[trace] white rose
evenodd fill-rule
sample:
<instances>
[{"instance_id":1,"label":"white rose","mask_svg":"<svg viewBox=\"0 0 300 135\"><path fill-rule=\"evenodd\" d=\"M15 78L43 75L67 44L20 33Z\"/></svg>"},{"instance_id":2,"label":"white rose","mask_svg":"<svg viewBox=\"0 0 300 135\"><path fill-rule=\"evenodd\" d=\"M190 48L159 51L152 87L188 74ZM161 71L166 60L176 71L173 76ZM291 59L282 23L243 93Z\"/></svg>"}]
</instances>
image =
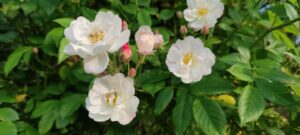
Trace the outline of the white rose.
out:
<instances>
[{"instance_id":1,"label":"white rose","mask_svg":"<svg viewBox=\"0 0 300 135\"><path fill-rule=\"evenodd\" d=\"M166 63L170 72L172 72L175 76L180 77L183 82L186 83L190 83L199 81L202 79L203 75L207 75L211 73L211 69L215 62L215 56L210 49L206 48L203 44L201 40L190 36L189 36L182 40L177 40L175 44L172 45L167 55Z\"/></svg>"},{"instance_id":2,"label":"white rose","mask_svg":"<svg viewBox=\"0 0 300 135\"><path fill-rule=\"evenodd\" d=\"M65 47L64 52L69 55L78 55L84 59L83 64L84 62L84 68L87 73L91 73L96 74L103 72L106 68L109 62L109 58L107 52L112 53L117 51L121 46L129 41L130 31L126 30L122 31L122 22L119 16L114 14L111 12L98 12L94 21L92 22L83 17L78 17L76 20L72 21L69 27L65 29L64 33L66 37L69 41L69 44Z\"/></svg>"},{"instance_id":3,"label":"white rose","mask_svg":"<svg viewBox=\"0 0 300 135\"><path fill-rule=\"evenodd\" d=\"M112 121L118 121L120 124L125 125L131 122L136 115L137 108L139 103L139 99L135 96L134 97L135 91L132 79L127 77L120 73L119 73L112 76L110 75L100 78L95 79L92 89L89 92L88 98L86 100L86 107L89 112L89 117L98 122L102 122L110 119Z\"/></svg>"},{"instance_id":4,"label":"white rose","mask_svg":"<svg viewBox=\"0 0 300 135\"><path fill-rule=\"evenodd\" d=\"M154 35L150 27L148 26L141 26L135 34L135 39L138 50L138 52L144 55L147 55L152 53L155 45L155 40Z\"/></svg>"},{"instance_id":5,"label":"white rose","mask_svg":"<svg viewBox=\"0 0 300 135\"><path fill-rule=\"evenodd\" d=\"M208 27L212 27L217 23L217 19L221 17L223 13L224 7L223 3L218 0L187 0L188 9L184 10L184 17L189 23L189 27L197 31L205 27L210 28Z\"/></svg>"}]
</instances>

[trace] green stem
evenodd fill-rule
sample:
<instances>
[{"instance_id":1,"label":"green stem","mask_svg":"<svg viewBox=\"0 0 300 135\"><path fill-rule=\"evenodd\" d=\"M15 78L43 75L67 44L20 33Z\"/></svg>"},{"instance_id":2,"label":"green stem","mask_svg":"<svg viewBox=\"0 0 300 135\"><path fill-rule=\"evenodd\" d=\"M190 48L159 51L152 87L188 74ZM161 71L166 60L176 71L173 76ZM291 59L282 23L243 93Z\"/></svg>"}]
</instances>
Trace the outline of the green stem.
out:
<instances>
[{"instance_id":1,"label":"green stem","mask_svg":"<svg viewBox=\"0 0 300 135\"><path fill-rule=\"evenodd\" d=\"M257 44L257 43L263 39L264 39L264 37L268 35L270 33L275 30L280 29L289 25L293 24L295 22L300 21L300 17L298 18L297 18L293 20L288 22L281 25L279 25L268 30L254 42L253 46Z\"/></svg>"},{"instance_id":2,"label":"green stem","mask_svg":"<svg viewBox=\"0 0 300 135\"><path fill-rule=\"evenodd\" d=\"M141 59L139 59L135 69L136 69L137 72L138 70L138 69L142 63L143 63L146 56L144 54Z\"/></svg>"}]
</instances>

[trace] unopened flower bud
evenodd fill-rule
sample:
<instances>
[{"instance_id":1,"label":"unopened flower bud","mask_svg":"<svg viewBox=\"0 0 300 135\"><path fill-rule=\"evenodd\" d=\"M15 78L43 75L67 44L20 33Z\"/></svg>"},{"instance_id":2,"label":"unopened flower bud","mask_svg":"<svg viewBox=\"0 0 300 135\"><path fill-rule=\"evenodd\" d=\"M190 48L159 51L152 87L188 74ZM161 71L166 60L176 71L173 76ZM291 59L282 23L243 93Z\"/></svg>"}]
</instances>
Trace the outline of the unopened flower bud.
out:
<instances>
[{"instance_id":1,"label":"unopened flower bud","mask_svg":"<svg viewBox=\"0 0 300 135\"><path fill-rule=\"evenodd\" d=\"M201 31L203 34L207 35L209 32L209 28L210 27L206 26L202 28Z\"/></svg>"},{"instance_id":2,"label":"unopened flower bud","mask_svg":"<svg viewBox=\"0 0 300 135\"><path fill-rule=\"evenodd\" d=\"M17 103L25 102L27 95L28 94L19 94L18 96L17 94L15 98Z\"/></svg>"},{"instance_id":3,"label":"unopened flower bud","mask_svg":"<svg viewBox=\"0 0 300 135\"><path fill-rule=\"evenodd\" d=\"M182 19L183 17L183 13L181 11L177 11L176 14L176 15L178 19Z\"/></svg>"},{"instance_id":4,"label":"unopened flower bud","mask_svg":"<svg viewBox=\"0 0 300 135\"><path fill-rule=\"evenodd\" d=\"M155 34L154 36L155 44L154 49L158 49L159 48L164 44L164 40L162 35L160 34Z\"/></svg>"},{"instance_id":5,"label":"unopened flower bud","mask_svg":"<svg viewBox=\"0 0 300 135\"><path fill-rule=\"evenodd\" d=\"M122 31L127 30L128 29L128 25L126 21L124 19L122 22Z\"/></svg>"},{"instance_id":6,"label":"unopened flower bud","mask_svg":"<svg viewBox=\"0 0 300 135\"><path fill-rule=\"evenodd\" d=\"M123 62L129 62L131 58L132 54L131 48L130 47L128 43L124 44L121 48L120 57L120 61Z\"/></svg>"},{"instance_id":7,"label":"unopened flower bud","mask_svg":"<svg viewBox=\"0 0 300 135\"><path fill-rule=\"evenodd\" d=\"M136 69L134 68L130 68L128 71L128 76L134 78L136 75Z\"/></svg>"},{"instance_id":8,"label":"unopened flower bud","mask_svg":"<svg viewBox=\"0 0 300 135\"><path fill-rule=\"evenodd\" d=\"M187 32L188 31L186 26L184 25L183 24L180 28L180 33L182 34L186 34Z\"/></svg>"},{"instance_id":9,"label":"unopened flower bud","mask_svg":"<svg viewBox=\"0 0 300 135\"><path fill-rule=\"evenodd\" d=\"M233 96L224 94L225 95L220 95L214 98L216 99L216 100L231 106L235 106L236 105L236 101L234 97Z\"/></svg>"},{"instance_id":10,"label":"unopened flower bud","mask_svg":"<svg viewBox=\"0 0 300 135\"><path fill-rule=\"evenodd\" d=\"M135 34L135 39L138 50L139 53L143 55L148 55L152 53L153 53L154 46L155 44L154 35L149 26L141 26Z\"/></svg>"},{"instance_id":11,"label":"unopened flower bud","mask_svg":"<svg viewBox=\"0 0 300 135\"><path fill-rule=\"evenodd\" d=\"M38 54L38 50L39 52L38 48L34 47L32 49L32 53L37 54Z\"/></svg>"}]
</instances>

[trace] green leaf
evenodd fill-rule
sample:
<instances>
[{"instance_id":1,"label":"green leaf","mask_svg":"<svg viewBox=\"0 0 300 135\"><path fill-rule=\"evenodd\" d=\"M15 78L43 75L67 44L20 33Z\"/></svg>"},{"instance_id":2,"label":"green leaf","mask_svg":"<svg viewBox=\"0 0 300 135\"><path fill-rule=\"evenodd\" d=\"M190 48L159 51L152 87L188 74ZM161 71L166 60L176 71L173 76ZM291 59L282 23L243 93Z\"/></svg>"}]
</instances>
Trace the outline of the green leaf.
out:
<instances>
[{"instance_id":1,"label":"green leaf","mask_svg":"<svg viewBox=\"0 0 300 135\"><path fill-rule=\"evenodd\" d=\"M236 22L234 23L240 24L242 21L243 20L239 12L233 8L230 8L228 14L229 12L229 16Z\"/></svg>"},{"instance_id":2,"label":"green leaf","mask_svg":"<svg viewBox=\"0 0 300 135\"><path fill-rule=\"evenodd\" d=\"M23 60L26 65L29 65L32 54L32 51L27 51L23 56Z\"/></svg>"},{"instance_id":3,"label":"green leaf","mask_svg":"<svg viewBox=\"0 0 300 135\"><path fill-rule=\"evenodd\" d=\"M10 32L2 33L0 35L0 41L6 43L13 43L16 38L17 38L18 34L17 33L13 31L8 31Z\"/></svg>"},{"instance_id":4,"label":"green leaf","mask_svg":"<svg viewBox=\"0 0 300 135\"><path fill-rule=\"evenodd\" d=\"M151 0L139 0L138 3L141 7L142 6L149 7L151 2Z\"/></svg>"},{"instance_id":5,"label":"green leaf","mask_svg":"<svg viewBox=\"0 0 300 135\"><path fill-rule=\"evenodd\" d=\"M181 89L177 91L176 98L176 104L172 112L172 119L176 129L181 135L184 134L185 130L187 129L190 124L192 120L192 109L193 97L188 94L188 90L186 89Z\"/></svg>"},{"instance_id":6,"label":"green leaf","mask_svg":"<svg viewBox=\"0 0 300 135\"><path fill-rule=\"evenodd\" d=\"M20 60L20 59L23 55L25 53L32 50L32 48L30 47L21 47L17 49L9 55L8 59L5 64L4 67L4 72L6 76L10 73L13 68L16 67Z\"/></svg>"},{"instance_id":7,"label":"green leaf","mask_svg":"<svg viewBox=\"0 0 300 135\"><path fill-rule=\"evenodd\" d=\"M250 54L250 50L248 48L244 47L240 46L242 47L238 47L238 51L240 54L242 59L245 63L249 63L251 57Z\"/></svg>"},{"instance_id":8,"label":"green leaf","mask_svg":"<svg viewBox=\"0 0 300 135\"><path fill-rule=\"evenodd\" d=\"M156 99L154 111L156 114L160 114L165 110L167 106L170 102L172 99L174 94L174 90L170 87L166 87L168 88L164 88L158 95Z\"/></svg>"},{"instance_id":9,"label":"green leaf","mask_svg":"<svg viewBox=\"0 0 300 135\"><path fill-rule=\"evenodd\" d=\"M278 68L280 67L280 63L277 62L270 59L256 59L258 60L254 60L252 63L255 68L270 68L268 69Z\"/></svg>"},{"instance_id":10,"label":"green leaf","mask_svg":"<svg viewBox=\"0 0 300 135\"><path fill-rule=\"evenodd\" d=\"M26 101L24 109L24 112L27 113L31 112L34 107L34 101L32 97L30 100Z\"/></svg>"},{"instance_id":11,"label":"green leaf","mask_svg":"<svg viewBox=\"0 0 300 135\"><path fill-rule=\"evenodd\" d=\"M239 63L244 63L244 62L241 57L243 57L238 53L232 53L227 55L226 55L220 58L219 60L224 63L230 65L236 64Z\"/></svg>"},{"instance_id":12,"label":"green leaf","mask_svg":"<svg viewBox=\"0 0 300 135\"><path fill-rule=\"evenodd\" d=\"M75 19L69 18L57 18L59 19L55 19L54 22L58 23L60 25L65 28L69 27L70 23Z\"/></svg>"},{"instance_id":13,"label":"green leaf","mask_svg":"<svg viewBox=\"0 0 300 135\"><path fill-rule=\"evenodd\" d=\"M90 20L94 20L95 17L97 13L97 11L84 7L82 7L81 10L82 13L84 17L85 17Z\"/></svg>"},{"instance_id":14,"label":"green leaf","mask_svg":"<svg viewBox=\"0 0 300 135\"><path fill-rule=\"evenodd\" d=\"M77 94L72 94L68 95L62 98L62 100L60 110L60 116L63 118L71 116L74 112L78 110L80 106L84 103L86 95L85 97L85 95Z\"/></svg>"},{"instance_id":15,"label":"green leaf","mask_svg":"<svg viewBox=\"0 0 300 135\"><path fill-rule=\"evenodd\" d=\"M257 86L257 87L266 99L267 99L274 103L285 106L290 105L294 103L295 103L292 96L290 90L289 92L289 88L279 82L275 81L269 81L262 79L257 79L255 82Z\"/></svg>"},{"instance_id":16,"label":"green leaf","mask_svg":"<svg viewBox=\"0 0 300 135\"><path fill-rule=\"evenodd\" d=\"M142 11L138 12L137 19L140 26L145 25L151 26L152 24L151 16L150 15L149 11L145 10L140 10Z\"/></svg>"},{"instance_id":17,"label":"green leaf","mask_svg":"<svg viewBox=\"0 0 300 135\"><path fill-rule=\"evenodd\" d=\"M64 61L64 60L68 58L68 56L64 53L64 49L68 44L69 43L67 39L65 38L63 38L60 43L58 54L58 64L59 64Z\"/></svg>"},{"instance_id":18,"label":"green leaf","mask_svg":"<svg viewBox=\"0 0 300 135\"><path fill-rule=\"evenodd\" d=\"M32 12L36 10L38 7L38 0L25 0L25 2L21 4L21 8L22 8L25 14L26 15L27 15Z\"/></svg>"},{"instance_id":19,"label":"green leaf","mask_svg":"<svg viewBox=\"0 0 300 135\"><path fill-rule=\"evenodd\" d=\"M68 117L62 117L60 116L56 118L55 123L56 128L65 128L68 124L73 123L74 123L75 120L76 122L77 116L78 115L72 115Z\"/></svg>"},{"instance_id":20,"label":"green leaf","mask_svg":"<svg viewBox=\"0 0 300 135\"><path fill-rule=\"evenodd\" d=\"M291 39L286 35L287 34L282 32L278 30L276 31L275 31L280 37L282 39L289 49L295 49L295 45L294 44L292 40L291 42Z\"/></svg>"},{"instance_id":21,"label":"green leaf","mask_svg":"<svg viewBox=\"0 0 300 135\"><path fill-rule=\"evenodd\" d=\"M263 112L265 108L264 98L263 97L259 91L255 88L249 85L244 88L238 103L238 110L241 121L241 124L244 125L248 122L256 121L261 115Z\"/></svg>"},{"instance_id":22,"label":"green leaf","mask_svg":"<svg viewBox=\"0 0 300 135\"><path fill-rule=\"evenodd\" d=\"M10 122L0 122L0 135L17 135L17 128L15 124Z\"/></svg>"},{"instance_id":23,"label":"green leaf","mask_svg":"<svg viewBox=\"0 0 300 135\"><path fill-rule=\"evenodd\" d=\"M159 14L159 18L163 20L168 20L172 18L174 16L175 12L173 10L167 9L163 9Z\"/></svg>"},{"instance_id":24,"label":"green leaf","mask_svg":"<svg viewBox=\"0 0 300 135\"><path fill-rule=\"evenodd\" d=\"M222 109L219 105L219 104L212 100L204 97L194 101L193 106L193 115L196 122L199 128L200 127L206 134L211 135L224 135L225 133L226 126L227 120L226 122L226 117Z\"/></svg>"},{"instance_id":25,"label":"green leaf","mask_svg":"<svg viewBox=\"0 0 300 135\"><path fill-rule=\"evenodd\" d=\"M262 68L256 68L255 71L257 73L258 77L259 77L273 81L278 81L284 83L294 83L294 80L290 77L278 69Z\"/></svg>"},{"instance_id":26,"label":"green leaf","mask_svg":"<svg viewBox=\"0 0 300 135\"><path fill-rule=\"evenodd\" d=\"M154 97L155 94L163 88L164 88L165 84L165 82L160 82L156 83L148 83L144 85L142 86L144 87L142 87L144 91L150 94Z\"/></svg>"},{"instance_id":27,"label":"green leaf","mask_svg":"<svg viewBox=\"0 0 300 135\"><path fill-rule=\"evenodd\" d=\"M122 2L119 0L108 0L111 4L113 6L122 6Z\"/></svg>"},{"instance_id":28,"label":"green leaf","mask_svg":"<svg viewBox=\"0 0 300 135\"><path fill-rule=\"evenodd\" d=\"M137 14L137 9L135 4L130 4L122 6L122 9L126 12L130 14L135 15Z\"/></svg>"},{"instance_id":29,"label":"green leaf","mask_svg":"<svg viewBox=\"0 0 300 135\"><path fill-rule=\"evenodd\" d=\"M57 46L59 46L62 38L63 38L64 34L64 29L60 27L56 28L54 28L49 32L47 34L44 41L43 51L47 53L49 55L56 56L57 50Z\"/></svg>"},{"instance_id":30,"label":"green leaf","mask_svg":"<svg viewBox=\"0 0 300 135\"><path fill-rule=\"evenodd\" d=\"M159 56L154 55L150 55L146 57L147 61L149 61L151 64L152 65L156 67L162 66L161 65L161 63L158 57Z\"/></svg>"},{"instance_id":31,"label":"green leaf","mask_svg":"<svg viewBox=\"0 0 300 135\"><path fill-rule=\"evenodd\" d=\"M31 125L26 122L22 121L19 121L17 124L18 132L20 132L20 134L23 133L22 135L39 135L38 131Z\"/></svg>"},{"instance_id":32,"label":"green leaf","mask_svg":"<svg viewBox=\"0 0 300 135\"><path fill-rule=\"evenodd\" d=\"M44 10L47 14L48 15L52 14L58 6L60 1L56 0L39 0L39 4L42 10Z\"/></svg>"},{"instance_id":33,"label":"green leaf","mask_svg":"<svg viewBox=\"0 0 300 135\"><path fill-rule=\"evenodd\" d=\"M209 47L210 48L214 45L220 44L222 42L219 38L215 37L211 37L205 41L205 45Z\"/></svg>"},{"instance_id":34,"label":"green leaf","mask_svg":"<svg viewBox=\"0 0 300 135\"><path fill-rule=\"evenodd\" d=\"M19 116L18 114L15 110L11 108L6 107L4 108L0 108L0 120L3 121L14 121L19 120Z\"/></svg>"},{"instance_id":35,"label":"green leaf","mask_svg":"<svg viewBox=\"0 0 300 135\"><path fill-rule=\"evenodd\" d=\"M54 123L54 121L56 117L54 115L52 111L45 113L41 118L38 124L39 129L38 130L40 134L44 134L48 132L52 127Z\"/></svg>"},{"instance_id":36,"label":"green leaf","mask_svg":"<svg viewBox=\"0 0 300 135\"><path fill-rule=\"evenodd\" d=\"M32 118L36 118L41 116L46 113L47 113L55 107L60 103L58 100L50 100L43 102L37 105L37 106L33 112L32 113Z\"/></svg>"},{"instance_id":37,"label":"green leaf","mask_svg":"<svg viewBox=\"0 0 300 135\"><path fill-rule=\"evenodd\" d=\"M160 82L165 80L169 77L170 73L165 71L159 70L149 70L137 76L136 80L135 78L136 84L136 85L141 87L142 86L146 84L153 83L155 83Z\"/></svg>"},{"instance_id":38,"label":"green leaf","mask_svg":"<svg viewBox=\"0 0 300 135\"><path fill-rule=\"evenodd\" d=\"M299 15L297 11L294 6L286 2L284 4L286 11L287 15L291 21L292 20L293 20L299 17ZM293 23L295 24L297 28L300 28L300 23L298 22Z\"/></svg>"},{"instance_id":39,"label":"green leaf","mask_svg":"<svg viewBox=\"0 0 300 135\"><path fill-rule=\"evenodd\" d=\"M250 66L246 64L242 64L238 63L239 64L235 64L228 69L227 71L231 73L234 76L240 80L249 82L253 82L252 70Z\"/></svg>"},{"instance_id":40,"label":"green leaf","mask_svg":"<svg viewBox=\"0 0 300 135\"><path fill-rule=\"evenodd\" d=\"M285 135L285 134L282 130L278 128L273 127L271 128L267 128L266 130L269 135Z\"/></svg>"},{"instance_id":41,"label":"green leaf","mask_svg":"<svg viewBox=\"0 0 300 135\"><path fill-rule=\"evenodd\" d=\"M200 81L193 84L188 85L186 86L194 95L211 94L216 94L227 93L233 91L234 88L233 87L231 84L231 82L227 79L216 76L210 75L211 76L206 76ZM217 83L218 85L215 84Z\"/></svg>"}]
</instances>

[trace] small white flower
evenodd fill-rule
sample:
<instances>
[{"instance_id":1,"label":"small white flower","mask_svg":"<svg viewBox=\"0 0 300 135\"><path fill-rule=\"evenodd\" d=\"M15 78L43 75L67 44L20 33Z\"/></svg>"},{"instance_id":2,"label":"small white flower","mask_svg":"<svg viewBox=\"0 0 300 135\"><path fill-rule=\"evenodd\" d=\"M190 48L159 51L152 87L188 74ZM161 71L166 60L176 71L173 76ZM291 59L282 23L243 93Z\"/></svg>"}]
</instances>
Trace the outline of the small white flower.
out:
<instances>
[{"instance_id":1,"label":"small white flower","mask_svg":"<svg viewBox=\"0 0 300 135\"><path fill-rule=\"evenodd\" d=\"M201 80L203 75L207 75L211 73L211 69L215 62L215 56L210 49L209 49L205 47L200 39L197 39L191 36L187 36L184 40L177 40L175 44L172 45L167 55L166 63L169 69L175 76L180 77L183 82L186 83L196 82Z\"/></svg>"},{"instance_id":2,"label":"small white flower","mask_svg":"<svg viewBox=\"0 0 300 135\"><path fill-rule=\"evenodd\" d=\"M197 31L205 27L210 28L208 27L212 27L217 23L217 19L221 17L223 13L224 7L223 3L218 0L187 0L188 9L184 10L184 17L189 23L189 27L190 27Z\"/></svg>"},{"instance_id":3,"label":"small white flower","mask_svg":"<svg viewBox=\"0 0 300 135\"><path fill-rule=\"evenodd\" d=\"M119 73L112 76L110 75L95 79L92 89L89 92L88 98L86 100L86 107L89 112L89 117L98 122L102 122L110 119L112 121L118 121L120 124L125 125L131 122L136 115L137 108L139 103L139 99L135 96L134 97L135 91L133 81L130 77L124 77L124 74Z\"/></svg>"},{"instance_id":4,"label":"small white flower","mask_svg":"<svg viewBox=\"0 0 300 135\"><path fill-rule=\"evenodd\" d=\"M122 21L119 16L114 14L111 12L98 12L94 21L90 22L90 21L83 17L78 17L76 20L72 21L69 27L65 29L64 33L66 37L69 41L69 44L65 47L64 52L69 55L78 55L84 59L83 64L84 62L84 68L87 73L91 73L96 74L103 72L106 68L109 62L109 58L107 52L112 53L117 51L121 46L129 41L130 31L126 30L122 31Z\"/></svg>"}]
</instances>

